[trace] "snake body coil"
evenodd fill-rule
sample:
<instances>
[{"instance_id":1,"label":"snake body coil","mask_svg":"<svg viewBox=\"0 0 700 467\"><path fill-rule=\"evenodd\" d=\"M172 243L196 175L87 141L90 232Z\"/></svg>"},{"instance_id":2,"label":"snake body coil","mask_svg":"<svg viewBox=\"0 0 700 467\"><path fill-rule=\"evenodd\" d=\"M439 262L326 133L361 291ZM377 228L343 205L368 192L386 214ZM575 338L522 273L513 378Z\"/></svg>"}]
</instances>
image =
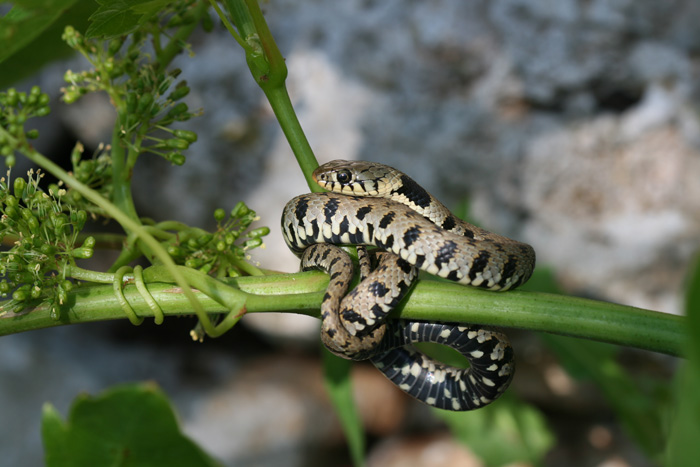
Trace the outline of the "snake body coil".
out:
<instances>
[{"instance_id":1,"label":"snake body coil","mask_svg":"<svg viewBox=\"0 0 700 467\"><path fill-rule=\"evenodd\" d=\"M388 313L400 302L417 276L417 269L466 285L501 291L517 287L529 278L534 267L535 255L531 246L489 232L455 218L444 206L406 175L392 168L372 162L332 161L314 171L314 180L335 193L319 193L297 196L286 205L282 217L282 228L285 240L292 251L302 258L302 269L321 268L332 276L322 306L322 339L328 349L344 358L369 359L391 380L409 394L431 405L452 410L468 410L488 404L500 395L511 381L514 369L512 349L505 335L484 328L441 323L396 321L386 320ZM424 341L436 342L458 349L472 365L467 369L452 368L433 360L413 348L410 344ZM346 253L333 245L369 245L381 250L374 255L377 267L371 272L370 257L365 248L358 248L362 282L351 293L347 292L353 273L352 262Z\"/></svg>"}]
</instances>

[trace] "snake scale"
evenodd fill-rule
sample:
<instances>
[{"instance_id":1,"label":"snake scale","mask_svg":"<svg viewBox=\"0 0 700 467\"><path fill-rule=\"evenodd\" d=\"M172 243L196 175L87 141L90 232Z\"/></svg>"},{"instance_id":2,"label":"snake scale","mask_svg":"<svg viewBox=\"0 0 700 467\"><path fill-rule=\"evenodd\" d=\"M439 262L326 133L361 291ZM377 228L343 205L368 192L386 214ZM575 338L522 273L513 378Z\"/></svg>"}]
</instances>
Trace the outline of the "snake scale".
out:
<instances>
[{"instance_id":1,"label":"snake scale","mask_svg":"<svg viewBox=\"0 0 700 467\"><path fill-rule=\"evenodd\" d=\"M302 270L317 268L328 272L330 280L321 308L323 344L333 353L347 359L369 360L403 391L429 405L450 410L469 410L482 407L496 399L509 385L514 372L514 357L512 347L504 334L480 326L420 321L388 320L387 316L408 292L418 276L418 269L466 285L497 291L513 289L529 279L535 264L535 253L531 246L484 230L459 219L411 178L396 169L374 162L337 160L325 164L314 170L313 179L329 192L300 195L288 202L282 216L282 230L287 245L302 260ZM418 342L433 342L453 347L467 358L471 367L464 369L448 366L418 351L412 344ZM354 272L353 262L348 254L336 245L357 245L361 282L348 293ZM368 252L367 246L377 247Z\"/></svg>"}]
</instances>

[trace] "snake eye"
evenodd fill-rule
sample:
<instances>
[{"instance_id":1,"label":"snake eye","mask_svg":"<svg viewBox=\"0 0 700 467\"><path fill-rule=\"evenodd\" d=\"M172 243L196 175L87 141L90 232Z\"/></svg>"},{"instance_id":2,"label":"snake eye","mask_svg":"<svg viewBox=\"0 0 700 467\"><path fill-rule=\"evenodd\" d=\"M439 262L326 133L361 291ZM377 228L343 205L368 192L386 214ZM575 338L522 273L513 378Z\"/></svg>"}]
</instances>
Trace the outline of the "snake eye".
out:
<instances>
[{"instance_id":1,"label":"snake eye","mask_svg":"<svg viewBox=\"0 0 700 467\"><path fill-rule=\"evenodd\" d=\"M351 181L351 174L349 170L345 169L344 169L337 172L336 177L338 182L343 184L348 183Z\"/></svg>"}]
</instances>

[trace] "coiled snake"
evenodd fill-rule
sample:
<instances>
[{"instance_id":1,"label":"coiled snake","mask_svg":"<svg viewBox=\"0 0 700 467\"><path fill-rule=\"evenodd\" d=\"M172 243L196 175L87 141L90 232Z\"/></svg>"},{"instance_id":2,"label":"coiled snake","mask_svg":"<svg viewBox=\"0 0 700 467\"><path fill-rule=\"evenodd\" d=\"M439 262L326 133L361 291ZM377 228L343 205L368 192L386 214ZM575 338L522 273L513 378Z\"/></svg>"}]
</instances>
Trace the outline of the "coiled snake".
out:
<instances>
[{"instance_id":1,"label":"coiled snake","mask_svg":"<svg viewBox=\"0 0 700 467\"><path fill-rule=\"evenodd\" d=\"M493 290L505 291L516 287L528 280L534 268L535 254L531 246L484 230L456 218L449 210L409 177L393 168L373 162L337 160L322 165L313 172L314 181L332 193L316 193L297 196L286 204L282 218L282 229L287 246L302 259L302 270L317 268L330 273L330 282L322 304L322 340L327 348L341 357L356 360L368 359L393 382L407 393L432 406L452 410L469 410L482 407L496 399L509 385L514 372L513 350L504 334L479 326L417 321L386 320L388 313L401 301L418 275L418 269L463 284ZM413 342L435 342L453 347L467 358L471 368L463 369L447 366L421 353L412 346ZM347 294L353 275L353 264L348 254L335 245L355 245L376 246L373 254L376 267L371 271L371 257L365 247L358 247L361 283Z\"/></svg>"}]
</instances>

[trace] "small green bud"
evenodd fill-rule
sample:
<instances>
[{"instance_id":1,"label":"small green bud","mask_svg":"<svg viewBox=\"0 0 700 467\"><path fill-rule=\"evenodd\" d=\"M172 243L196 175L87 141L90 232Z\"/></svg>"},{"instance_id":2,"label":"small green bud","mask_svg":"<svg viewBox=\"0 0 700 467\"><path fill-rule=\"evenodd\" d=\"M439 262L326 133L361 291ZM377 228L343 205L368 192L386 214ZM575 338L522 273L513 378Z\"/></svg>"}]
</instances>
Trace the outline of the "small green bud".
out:
<instances>
[{"instance_id":1,"label":"small green bud","mask_svg":"<svg viewBox=\"0 0 700 467\"><path fill-rule=\"evenodd\" d=\"M240 217L239 221L241 225L245 228L247 228L254 220L255 222L256 214L254 211L251 211Z\"/></svg>"},{"instance_id":2,"label":"small green bud","mask_svg":"<svg viewBox=\"0 0 700 467\"><path fill-rule=\"evenodd\" d=\"M18 198L14 196L10 195L7 195L4 200L4 203L9 207L17 207L19 204Z\"/></svg>"},{"instance_id":3,"label":"small green bud","mask_svg":"<svg viewBox=\"0 0 700 467\"><path fill-rule=\"evenodd\" d=\"M15 179L13 189L14 187L14 203L18 203L17 199L22 197L24 195L24 191L26 187L26 182L23 178L19 177ZM8 203L7 199L5 200L6 204Z\"/></svg>"},{"instance_id":4,"label":"small green bud","mask_svg":"<svg viewBox=\"0 0 700 467\"><path fill-rule=\"evenodd\" d=\"M20 302L26 301L29 296L29 292L28 291L20 290L19 289L14 292L13 291L12 297L15 301Z\"/></svg>"},{"instance_id":5,"label":"small green bud","mask_svg":"<svg viewBox=\"0 0 700 467\"><path fill-rule=\"evenodd\" d=\"M169 155L168 160L173 164L177 166L182 166L186 161L186 157L182 154L178 152L179 153L173 153Z\"/></svg>"},{"instance_id":6,"label":"small green bud","mask_svg":"<svg viewBox=\"0 0 700 467\"><path fill-rule=\"evenodd\" d=\"M27 220L27 224L30 230L33 234L38 236L40 233L40 226L39 222L36 217L31 217L31 218Z\"/></svg>"},{"instance_id":7,"label":"small green bud","mask_svg":"<svg viewBox=\"0 0 700 467\"><path fill-rule=\"evenodd\" d=\"M182 102L176 105L169 111L167 115L170 117L175 117L185 113L188 111L188 105Z\"/></svg>"},{"instance_id":8,"label":"small green bud","mask_svg":"<svg viewBox=\"0 0 700 467\"><path fill-rule=\"evenodd\" d=\"M32 299L36 299L40 297L41 296L42 288L35 284L31 289L30 294L30 295Z\"/></svg>"},{"instance_id":9,"label":"small green bud","mask_svg":"<svg viewBox=\"0 0 700 467\"><path fill-rule=\"evenodd\" d=\"M226 250L227 246L225 242L226 241L218 241L216 244L216 250L220 252Z\"/></svg>"},{"instance_id":10,"label":"small green bud","mask_svg":"<svg viewBox=\"0 0 700 467\"><path fill-rule=\"evenodd\" d=\"M179 247L175 245L171 245L167 247L167 253L172 257L179 257L184 256L184 251Z\"/></svg>"},{"instance_id":11,"label":"small green bud","mask_svg":"<svg viewBox=\"0 0 700 467\"><path fill-rule=\"evenodd\" d=\"M149 111L154 101L154 97L152 93L147 93L142 95L139 99L137 109L137 113L143 114Z\"/></svg>"},{"instance_id":12,"label":"small green bud","mask_svg":"<svg viewBox=\"0 0 700 467\"><path fill-rule=\"evenodd\" d=\"M269 227L261 227L250 231L248 234L249 239L250 238L257 238L262 237L267 235L271 232L270 231Z\"/></svg>"},{"instance_id":13,"label":"small green bud","mask_svg":"<svg viewBox=\"0 0 700 467\"><path fill-rule=\"evenodd\" d=\"M76 73L71 70L67 70L64 74L63 78L65 82L70 83L75 83L81 80L82 78L80 74Z\"/></svg>"},{"instance_id":14,"label":"small green bud","mask_svg":"<svg viewBox=\"0 0 700 467\"><path fill-rule=\"evenodd\" d=\"M39 132L37 129L33 129L26 132L26 137L29 139L37 139L39 136Z\"/></svg>"},{"instance_id":15,"label":"small green bud","mask_svg":"<svg viewBox=\"0 0 700 467\"><path fill-rule=\"evenodd\" d=\"M60 308L57 304L53 303L50 307L50 315L51 319L55 321L59 321L61 316Z\"/></svg>"},{"instance_id":16,"label":"small green bud","mask_svg":"<svg viewBox=\"0 0 700 467\"><path fill-rule=\"evenodd\" d=\"M12 294L12 298L16 301L20 302L24 301L28 299L30 295L30 291L31 285L27 284L21 286Z\"/></svg>"},{"instance_id":17,"label":"small green bud","mask_svg":"<svg viewBox=\"0 0 700 467\"><path fill-rule=\"evenodd\" d=\"M114 70L114 58L110 57L102 63L103 69L108 75L112 75L112 74Z\"/></svg>"},{"instance_id":18,"label":"small green bud","mask_svg":"<svg viewBox=\"0 0 700 467\"><path fill-rule=\"evenodd\" d=\"M77 48L81 43L81 38L79 33L71 26L66 26L63 33L62 38L71 48Z\"/></svg>"},{"instance_id":19,"label":"small green bud","mask_svg":"<svg viewBox=\"0 0 700 467\"><path fill-rule=\"evenodd\" d=\"M185 261L185 266L190 268L194 268L194 269L198 268L202 265L203 261L201 259L195 258L190 258Z\"/></svg>"},{"instance_id":20,"label":"small green bud","mask_svg":"<svg viewBox=\"0 0 700 467\"><path fill-rule=\"evenodd\" d=\"M19 217L19 213L17 209L13 206L6 206L5 210L4 211L5 215L11 219L16 219Z\"/></svg>"},{"instance_id":21,"label":"small green bud","mask_svg":"<svg viewBox=\"0 0 700 467\"><path fill-rule=\"evenodd\" d=\"M22 127L14 123L9 123L6 128L8 133L9 133L14 136L18 136L19 135L22 128ZM9 149L12 150L12 148L8 146Z\"/></svg>"},{"instance_id":22,"label":"small green bud","mask_svg":"<svg viewBox=\"0 0 700 467\"><path fill-rule=\"evenodd\" d=\"M76 214L75 226L78 231L82 230L87 220L87 214L85 210L79 210Z\"/></svg>"},{"instance_id":23,"label":"small green bud","mask_svg":"<svg viewBox=\"0 0 700 467\"><path fill-rule=\"evenodd\" d=\"M68 222L67 216L61 213L53 213L53 216L51 217L51 221L53 225L56 236L59 237L63 232L63 228Z\"/></svg>"},{"instance_id":24,"label":"small green bud","mask_svg":"<svg viewBox=\"0 0 700 467\"><path fill-rule=\"evenodd\" d=\"M9 88L6 93L6 102L7 106L12 107L16 106L18 102L18 98L16 89L14 88Z\"/></svg>"},{"instance_id":25,"label":"small green bud","mask_svg":"<svg viewBox=\"0 0 700 467\"><path fill-rule=\"evenodd\" d=\"M238 236L238 235L232 232L230 232L225 235L224 239L227 245L229 245L229 246L233 244Z\"/></svg>"},{"instance_id":26,"label":"small green bud","mask_svg":"<svg viewBox=\"0 0 700 467\"><path fill-rule=\"evenodd\" d=\"M190 143L196 142L198 138L198 134L194 132L189 130L183 130L179 129L174 131L174 134L176 137L186 141Z\"/></svg>"},{"instance_id":27,"label":"small green bud","mask_svg":"<svg viewBox=\"0 0 700 467\"><path fill-rule=\"evenodd\" d=\"M81 143L77 143L74 147L71 154L71 162L74 167L78 166L81 157L84 149L83 145Z\"/></svg>"},{"instance_id":28,"label":"small green bud","mask_svg":"<svg viewBox=\"0 0 700 467\"><path fill-rule=\"evenodd\" d=\"M39 117L43 117L48 115L49 113L50 115L51 108L47 105L43 105L45 106L40 107L35 111L35 115Z\"/></svg>"},{"instance_id":29,"label":"small green bud","mask_svg":"<svg viewBox=\"0 0 700 467\"><path fill-rule=\"evenodd\" d=\"M224 209L219 208L214 211L214 217L217 222L220 222L225 219L226 215L226 213Z\"/></svg>"},{"instance_id":30,"label":"small green bud","mask_svg":"<svg viewBox=\"0 0 700 467\"><path fill-rule=\"evenodd\" d=\"M83 198L81 194L78 192L74 190L70 190L72 191L69 191L69 196L72 201L76 203L80 202Z\"/></svg>"},{"instance_id":31,"label":"small green bud","mask_svg":"<svg viewBox=\"0 0 700 467\"><path fill-rule=\"evenodd\" d=\"M198 247L198 243L196 239L194 238L190 238L187 242L187 246L191 249L195 249Z\"/></svg>"},{"instance_id":32,"label":"small green bud","mask_svg":"<svg viewBox=\"0 0 700 467\"><path fill-rule=\"evenodd\" d=\"M57 287L57 291L56 295L57 299L59 305L62 305L66 303L68 298L66 290L61 286L60 285Z\"/></svg>"},{"instance_id":33,"label":"small green bud","mask_svg":"<svg viewBox=\"0 0 700 467\"><path fill-rule=\"evenodd\" d=\"M93 255L93 249L89 248L77 248L73 250L72 250L70 254L75 258L84 259L88 259L92 257Z\"/></svg>"},{"instance_id":34,"label":"small green bud","mask_svg":"<svg viewBox=\"0 0 700 467\"><path fill-rule=\"evenodd\" d=\"M189 142L183 139L175 138L170 138L172 139L165 140L165 146L171 148L175 149L184 150L188 148L190 144Z\"/></svg>"},{"instance_id":35,"label":"small green bud","mask_svg":"<svg viewBox=\"0 0 700 467\"><path fill-rule=\"evenodd\" d=\"M77 170L86 174L91 174L94 170L94 161L90 159L85 159L87 160L81 160L78 166Z\"/></svg>"},{"instance_id":36,"label":"small green bud","mask_svg":"<svg viewBox=\"0 0 700 467\"><path fill-rule=\"evenodd\" d=\"M40 248L41 253L45 255L50 257L56 254L57 249L56 248L56 247L50 244L46 243L44 243Z\"/></svg>"},{"instance_id":37,"label":"small green bud","mask_svg":"<svg viewBox=\"0 0 700 467\"><path fill-rule=\"evenodd\" d=\"M63 281L61 285L67 292L70 292L73 288L73 284L69 279L68 281L67 279Z\"/></svg>"},{"instance_id":38,"label":"small green bud","mask_svg":"<svg viewBox=\"0 0 700 467\"><path fill-rule=\"evenodd\" d=\"M169 79L164 79L160 84L158 88L158 95L163 96L168 89L172 83L173 82Z\"/></svg>"},{"instance_id":39,"label":"small green bud","mask_svg":"<svg viewBox=\"0 0 700 467\"><path fill-rule=\"evenodd\" d=\"M0 280L0 294L4 295L10 292L11 288L10 286L6 280L2 280L1 282Z\"/></svg>"},{"instance_id":40,"label":"small green bud","mask_svg":"<svg viewBox=\"0 0 700 467\"><path fill-rule=\"evenodd\" d=\"M261 246L263 242L262 238L254 238L247 240L244 244L244 249L252 249Z\"/></svg>"},{"instance_id":41,"label":"small green bud","mask_svg":"<svg viewBox=\"0 0 700 467\"><path fill-rule=\"evenodd\" d=\"M67 104L71 104L77 101L81 96L81 94L79 90L75 88L70 88L65 90L62 98L65 103Z\"/></svg>"},{"instance_id":42,"label":"small green bud","mask_svg":"<svg viewBox=\"0 0 700 467\"><path fill-rule=\"evenodd\" d=\"M198 247L199 246L203 246L210 242L213 238L212 234L207 233L200 236L196 239Z\"/></svg>"},{"instance_id":43,"label":"small green bud","mask_svg":"<svg viewBox=\"0 0 700 467\"><path fill-rule=\"evenodd\" d=\"M191 89L186 85L184 81L177 84L176 88L167 98L173 101L176 101L181 99L188 95Z\"/></svg>"},{"instance_id":44,"label":"small green bud","mask_svg":"<svg viewBox=\"0 0 700 467\"><path fill-rule=\"evenodd\" d=\"M14 167L16 162L16 158L15 158L14 154L10 154L5 157L5 165L9 168Z\"/></svg>"},{"instance_id":45,"label":"small green bud","mask_svg":"<svg viewBox=\"0 0 700 467\"><path fill-rule=\"evenodd\" d=\"M24 220L28 220L34 218L34 213L30 209L22 207L20 210L21 215Z\"/></svg>"},{"instance_id":46,"label":"small green bud","mask_svg":"<svg viewBox=\"0 0 700 467\"><path fill-rule=\"evenodd\" d=\"M83 248L93 249L96 243L96 241L94 237L92 236L88 236L84 241L82 245Z\"/></svg>"},{"instance_id":47,"label":"small green bud","mask_svg":"<svg viewBox=\"0 0 700 467\"><path fill-rule=\"evenodd\" d=\"M236 205L232 210L231 213L231 217L235 218L239 218L245 215L251 211L249 209L243 201L239 201Z\"/></svg>"}]
</instances>

